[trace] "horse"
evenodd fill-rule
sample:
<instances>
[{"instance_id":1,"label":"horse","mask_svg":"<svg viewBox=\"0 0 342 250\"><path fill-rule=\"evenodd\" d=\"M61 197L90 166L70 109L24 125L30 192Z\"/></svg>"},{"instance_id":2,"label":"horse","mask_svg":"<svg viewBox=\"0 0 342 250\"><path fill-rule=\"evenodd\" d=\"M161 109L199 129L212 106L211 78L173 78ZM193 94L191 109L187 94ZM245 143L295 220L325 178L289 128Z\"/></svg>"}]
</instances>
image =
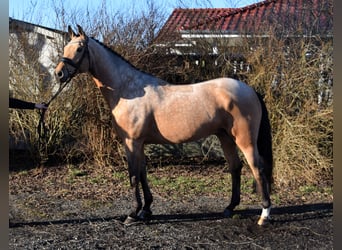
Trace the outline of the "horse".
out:
<instances>
[{"instance_id":1,"label":"horse","mask_svg":"<svg viewBox=\"0 0 342 250\"><path fill-rule=\"evenodd\" d=\"M267 109L262 97L252 87L241 81L235 79L223 77L193 84L171 84L159 78L138 69L116 52L96 39L86 35L82 27L77 24L78 34L68 25L69 42L65 45L63 54L55 69L56 76L61 83L66 83L80 73L89 73L109 106L111 111L115 133L121 138L127 159L130 185L133 196L132 206L124 222L126 225L150 219L152 215L151 205L154 200L148 183L144 150L144 144L175 144L193 141L213 134L218 137L232 177L232 190L230 203L223 211L223 217L231 217L235 208L240 202L240 191L242 163L238 153L238 148L242 152L253 174L257 190L261 196L262 211L257 224L263 225L269 222L271 208L270 191L273 165L271 128ZM142 189L144 204L141 197L140 184Z\"/></svg>"}]
</instances>

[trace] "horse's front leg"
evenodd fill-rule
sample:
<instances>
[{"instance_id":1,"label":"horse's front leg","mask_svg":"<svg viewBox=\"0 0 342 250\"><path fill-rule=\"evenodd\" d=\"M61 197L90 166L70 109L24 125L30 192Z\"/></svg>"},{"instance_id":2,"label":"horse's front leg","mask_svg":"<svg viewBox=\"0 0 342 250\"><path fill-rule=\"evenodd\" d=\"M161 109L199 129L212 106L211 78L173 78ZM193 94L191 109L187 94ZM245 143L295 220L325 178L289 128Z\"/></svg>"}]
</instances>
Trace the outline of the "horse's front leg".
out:
<instances>
[{"instance_id":1,"label":"horse's front leg","mask_svg":"<svg viewBox=\"0 0 342 250\"><path fill-rule=\"evenodd\" d=\"M142 203L139 186L139 181L140 183L139 176L139 170L137 166L132 163L133 161L134 160L130 159L128 161L129 176L132 195L132 207L124 223L126 224L130 224L138 220L138 214L142 207ZM129 158L133 156L128 157Z\"/></svg>"},{"instance_id":2,"label":"horse's front leg","mask_svg":"<svg viewBox=\"0 0 342 250\"><path fill-rule=\"evenodd\" d=\"M126 224L130 224L140 219L144 219L151 214L150 206L152 202L152 196L147 183L146 175L145 158L143 150L143 144L137 141L131 140L126 140L125 146L127 159L128 163L128 168L131 188L133 196L133 205L131 210L124 223ZM141 181L145 200L145 205L142 211L142 202L139 185Z\"/></svg>"},{"instance_id":3,"label":"horse's front leg","mask_svg":"<svg viewBox=\"0 0 342 250\"><path fill-rule=\"evenodd\" d=\"M151 208L150 208L153 201L153 197L148 184L146 166L145 155L142 162L143 163L141 167L140 174L140 181L142 186L144 197L144 206L142 210L140 211L139 215L139 219L144 220L148 219L152 214Z\"/></svg>"},{"instance_id":4,"label":"horse's front leg","mask_svg":"<svg viewBox=\"0 0 342 250\"><path fill-rule=\"evenodd\" d=\"M125 146L126 154L128 165L129 178L131 189L133 201L132 207L124 223L129 224L137 220L138 220L138 214L142 207L142 203L139 186L140 180L140 172L141 166L139 154L139 144L132 140L125 139Z\"/></svg>"}]
</instances>

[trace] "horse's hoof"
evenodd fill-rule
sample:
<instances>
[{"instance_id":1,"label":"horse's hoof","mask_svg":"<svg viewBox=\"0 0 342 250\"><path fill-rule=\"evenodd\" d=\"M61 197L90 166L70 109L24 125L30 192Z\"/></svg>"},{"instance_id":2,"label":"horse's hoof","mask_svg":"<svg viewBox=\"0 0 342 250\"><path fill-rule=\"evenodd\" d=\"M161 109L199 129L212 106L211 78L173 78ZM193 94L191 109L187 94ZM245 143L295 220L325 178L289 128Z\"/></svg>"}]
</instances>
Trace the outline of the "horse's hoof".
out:
<instances>
[{"instance_id":1,"label":"horse's hoof","mask_svg":"<svg viewBox=\"0 0 342 250\"><path fill-rule=\"evenodd\" d=\"M138 217L139 219L144 221L150 219L152 215L152 213L149 209L149 211L145 210L141 210L138 215Z\"/></svg>"},{"instance_id":2,"label":"horse's hoof","mask_svg":"<svg viewBox=\"0 0 342 250\"><path fill-rule=\"evenodd\" d=\"M270 221L270 217L266 217L260 216L260 217L257 223L259 226L263 226L267 225Z\"/></svg>"},{"instance_id":3,"label":"horse's hoof","mask_svg":"<svg viewBox=\"0 0 342 250\"><path fill-rule=\"evenodd\" d=\"M128 215L124 222L122 223L126 226L130 226L136 224L140 222L137 217L132 217Z\"/></svg>"},{"instance_id":4,"label":"horse's hoof","mask_svg":"<svg viewBox=\"0 0 342 250\"><path fill-rule=\"evenodd\" d=\"M226 208L223 213L224 217L227 218L231 218L233 214L233 210L229 209Z\"/></svg>"}]
</instances>

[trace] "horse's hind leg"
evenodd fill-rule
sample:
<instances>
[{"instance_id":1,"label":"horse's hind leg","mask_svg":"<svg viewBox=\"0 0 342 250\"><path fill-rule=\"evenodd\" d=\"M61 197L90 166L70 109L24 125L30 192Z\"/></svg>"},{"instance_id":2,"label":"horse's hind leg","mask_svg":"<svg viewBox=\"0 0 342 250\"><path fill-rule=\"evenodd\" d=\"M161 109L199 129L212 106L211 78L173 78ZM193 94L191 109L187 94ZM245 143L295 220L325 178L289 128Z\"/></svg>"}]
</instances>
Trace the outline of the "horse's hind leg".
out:
<instances>
[{"instance_id":1,"label":"horse's hind leg","mask_svg":"<svg viewBox=\"0 0 342 250\"><path fill-rule=\"evenodd\" d=\"M264 163L262 158L259 154L257 149L256 146L248 145L250 146L244 147L240 147L240 148L244 154L249 165L255 178L258 192L261 193L262 199L262 206L263 208L261 216L258 222L259 225L263 225L267 220L269 217L271 206L270 194L269 190L270 190L268 181L265 174L263 170L264 168Z\"/></svg>"},{"instance_id":2,"label":"horse's hind leg","mask_svg":"<svg viewBox=\"0 0 342 250\"><path fill-rule=\"evenodd\" d=\"M218 139L219 138L224 155L229 164L229 168L232 178L232 190L231 201L229 205L225 210L224 212L225 216L230 217L235 207L239 205L240 201L240 196L241 174L242 164L238 155L237 148L235 142L229 137L227 133L223 132L218 134L217 133Z\"/></svg>"}]
</instances>

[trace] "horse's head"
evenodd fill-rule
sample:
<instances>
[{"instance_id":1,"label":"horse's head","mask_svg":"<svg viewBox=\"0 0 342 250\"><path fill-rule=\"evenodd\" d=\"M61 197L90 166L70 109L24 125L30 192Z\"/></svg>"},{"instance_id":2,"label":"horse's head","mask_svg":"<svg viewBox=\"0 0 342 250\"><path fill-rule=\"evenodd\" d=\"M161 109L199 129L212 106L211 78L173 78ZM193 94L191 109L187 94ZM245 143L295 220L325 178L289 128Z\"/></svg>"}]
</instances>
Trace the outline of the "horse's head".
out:
<instances>
[{"instance_id":1,"label":"horse's head","mask_svg":"<svg viewBox=\"0 0 342 250\"><path fill-rule=\"evenodd\" d=\"M81 26L77 25L78 29L78 34L75 33L69 25L68 28L68 32L71 40L64 48L63 56L60 61L55 70L57 76L62 83L69 81L78 73L86 72L89 67L88 37L85 34Z\"/></svg>"}]
</instances>

